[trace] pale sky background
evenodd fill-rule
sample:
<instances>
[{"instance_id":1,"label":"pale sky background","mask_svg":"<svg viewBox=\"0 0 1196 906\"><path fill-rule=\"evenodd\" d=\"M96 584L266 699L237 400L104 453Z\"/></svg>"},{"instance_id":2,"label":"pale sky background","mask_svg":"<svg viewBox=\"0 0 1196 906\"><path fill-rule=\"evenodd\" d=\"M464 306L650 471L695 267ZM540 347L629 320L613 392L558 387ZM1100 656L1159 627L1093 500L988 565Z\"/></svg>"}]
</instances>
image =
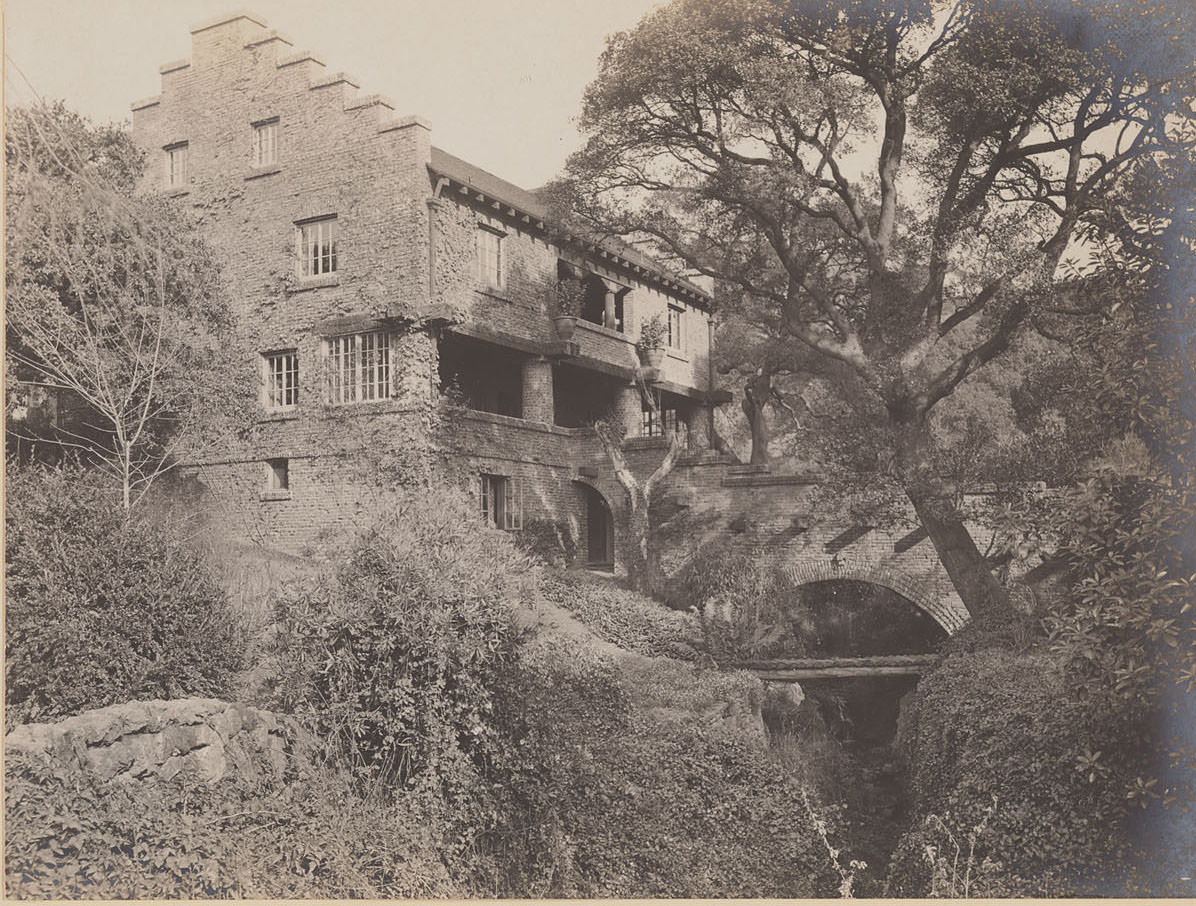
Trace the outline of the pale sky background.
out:
<instances>
[{"instance_id":1,"label":"pale sky background","mask_svg":"<svg viewBox=\"0 0 1196 906\"><path fill-rule=\"evenodd\" d=\"M128 120L131 102L159 93L159 65L190 56L190 27L230 11L249 10L294 40L295 51L310 50L325 59L329 72L344 71L361 83L360 94L385 94L395 102L397 115L422 114L431 121L433 143L524 188L538 187L556 175L580 141L571 120L578 115L583 88L594 77L607 34L630 28L661 0L290 0L5 0L6 104L29 102L32 89L46 99L63 99L68 107L99 122Z\"/></svg>"}]
</instances>

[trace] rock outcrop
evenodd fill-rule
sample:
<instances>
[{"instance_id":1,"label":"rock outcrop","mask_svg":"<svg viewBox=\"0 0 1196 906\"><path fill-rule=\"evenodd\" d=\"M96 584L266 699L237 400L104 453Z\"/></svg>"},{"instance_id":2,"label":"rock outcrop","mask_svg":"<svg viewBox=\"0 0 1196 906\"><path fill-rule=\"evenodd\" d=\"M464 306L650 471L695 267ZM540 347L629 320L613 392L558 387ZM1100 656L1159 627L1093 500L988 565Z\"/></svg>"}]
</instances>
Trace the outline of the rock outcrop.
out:
<instances>
[{"instance_id":1,"label":"rock outcrop","mask_svg":"<svg viewBox=\"0 0 1196 906\"><path fill-rule=\"evenodd\" d=\"M253 776L285 774L290 754L310 748L311 739L291 720L246 705L202 698L183 699L129 702L91 711L51 724L29 724L14 728L5 739L7 757L23 754L48 760L69 771L82 771L106 781L144 781L167 780L181 774L210 783L231 773Z\"/></svg>"}]
</instances>

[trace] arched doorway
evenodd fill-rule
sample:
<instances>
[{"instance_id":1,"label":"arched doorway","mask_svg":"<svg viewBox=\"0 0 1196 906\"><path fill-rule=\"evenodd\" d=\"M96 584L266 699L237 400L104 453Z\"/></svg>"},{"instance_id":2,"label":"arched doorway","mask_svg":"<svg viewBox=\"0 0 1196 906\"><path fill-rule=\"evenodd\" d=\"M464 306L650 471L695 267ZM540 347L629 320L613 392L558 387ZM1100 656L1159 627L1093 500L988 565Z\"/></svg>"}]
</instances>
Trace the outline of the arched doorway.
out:
<instances>
[{"instance_id":1,"label":"arched doorway","mask_svg":"<svg viewBox=\"0 0 1196 906\"><path fill-rule=\"evenodd\" d=\"M611 509L602 494L587 484L581 484L585 510L586 542L584 553L585 566L595 569L612 570L614 565L614 523Z\"/></svg>"}]
</instances>

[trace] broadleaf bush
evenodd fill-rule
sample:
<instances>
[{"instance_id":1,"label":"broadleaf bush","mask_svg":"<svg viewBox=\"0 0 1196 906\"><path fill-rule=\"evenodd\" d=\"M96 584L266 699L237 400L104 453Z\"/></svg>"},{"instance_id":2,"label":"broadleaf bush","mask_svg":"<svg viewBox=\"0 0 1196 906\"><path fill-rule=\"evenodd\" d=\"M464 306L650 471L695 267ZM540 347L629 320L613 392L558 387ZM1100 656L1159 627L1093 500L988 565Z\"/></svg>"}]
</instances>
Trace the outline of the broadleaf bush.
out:
<instances>
[{"instance_id":1,"label":"broadleaf bush","mask_svg":"<svg viewBox=\"0 0 1196 906\"><path fill-rule=\"evenodd\" d=\"M6 724L46 721L125 701L188 696L226 697L243 663L244 635L215 572L205 562L178 523L136 511L127 515L98 475L80 468L21 467L9 462L7 472L6 533Z\"/></svg>"},{"instance_id":2,"label":"broadleaf bush","mask_svg":"<svg viewBox=\"0 0 1196 906\"><path fill-rule=\"evenodd\" d=\"M1070 695L1064 667L1057 655L1041 651L1019 652L996 648L952 656L919 684L912 741L917 823L898 846L890 876L890 894L904 896L942 894L931 886L942 866L934 860L973 836L971 896L1070 896L1110 894L1129 873L1132 855L1127 826L1135 803L1127 795L1151 738L1140 714L1115 697L1099 702Z\"/></svg>"}]
</instances>

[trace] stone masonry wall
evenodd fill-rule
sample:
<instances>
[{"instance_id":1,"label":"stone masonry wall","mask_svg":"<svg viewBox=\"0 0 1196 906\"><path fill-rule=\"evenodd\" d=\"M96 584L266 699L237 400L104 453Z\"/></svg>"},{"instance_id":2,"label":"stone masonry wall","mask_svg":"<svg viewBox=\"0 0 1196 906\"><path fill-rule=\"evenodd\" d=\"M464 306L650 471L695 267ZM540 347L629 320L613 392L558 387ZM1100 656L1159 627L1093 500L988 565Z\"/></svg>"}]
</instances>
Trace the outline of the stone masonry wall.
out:
<instances>
[{"instance_id":1,"label":"stone masonry wall","mask_svg":"<svg viewBox=\"0 0 1196 906\"><path fill-rule=\"evenodd\" d=\"M249 15L234 15L193 31L192 58L163 66L161 94L134 105L134 137L148 155L144 191L165 191L166 146L188 142L187 184L167 192L194 212L206 239L222 254L222 277L237 314L239 340L247 360L260 364L264 353L295 350L299 369L299 404L283 411L261 411L246 437L225 438L220 450L194 466L198 477L214 491L218 513L232 530L251 527L251 537L293 552L329 526L353 522L359 490L345 469L357 456L356 473L385 460L406 483L423 483L429 476L436 352L433 339L410 321L428 299L428 125L417 117L395 118L391 102L377 96L360 97L352 77L329 73L315 54L295 51L288 39ZM325 403L325 344L335 336L378 329L391 331L392 396L389 400L334 406ZM297 222L332 215L337 219L337 268L330 274L301 278L297 260ZM277 163L254 168L252 158L253 124L277 118ZM288 494L268 493L266 459L287 457L292 479Z\"/></svg>"},{"instance_id":2,"label":"stone masonry wall","mask_svg":"<svg viewBox=\"0 0 1196 906\"><path fill-rule=\"evenodd\" d=\"M398 117L390 100L360 94L353 77L327 71L324 62L250 14L232 14L192 30L192 57L161 66L161 94L134 104L134 138L148 156L143 191L165 192L193 211L208 241L221 253L223 278L236 310L243 355L261 367L264 354L294 351L299 361L299 404L284 411L260 411L247 436L223 438L220 451L190 465L213 493L215 517L236 533L296 554L322 535L355 525L370 500L370 477L392 484L425 484L436 467L453 474L491 469L515 461L542 515L584 521L577 470L596 459L583 440L563 444L553 430L508 432L509 445L469 433L458 442L438 446L437 337L419 317L434 301L461 312L467 322L541 344L554 339L544 294L556 282L559 251L544 232L508 211L460 194L432 198L430 126L418 117ZM332 406L324 400L326 346L335 337L370 330L387 330L391 342L392 397L385 401ZM595 260L589 266L632 287L624 303L630 336L588 324L578 330L582 356L634 368L633 338L642 317L665 312L669 296ZM707 380L707 328L705 314L688 306L684 349L667 357L663 379L703 389ZM334 273L302 278L297 261L297 223L326 216L336 218L337 265ZM479 222L503 230L503 283L499 288L479 285L475 242ZM253 124L276 120L278 162L254 167L252 155ZM167 187L167 148L187 142L187 178L181 186ZM283 492L269 488L267 459L287 459L291 486ZM603 492L616 510L621 506L621 491L609 483Z\"/></svg>"}]
</instances>

